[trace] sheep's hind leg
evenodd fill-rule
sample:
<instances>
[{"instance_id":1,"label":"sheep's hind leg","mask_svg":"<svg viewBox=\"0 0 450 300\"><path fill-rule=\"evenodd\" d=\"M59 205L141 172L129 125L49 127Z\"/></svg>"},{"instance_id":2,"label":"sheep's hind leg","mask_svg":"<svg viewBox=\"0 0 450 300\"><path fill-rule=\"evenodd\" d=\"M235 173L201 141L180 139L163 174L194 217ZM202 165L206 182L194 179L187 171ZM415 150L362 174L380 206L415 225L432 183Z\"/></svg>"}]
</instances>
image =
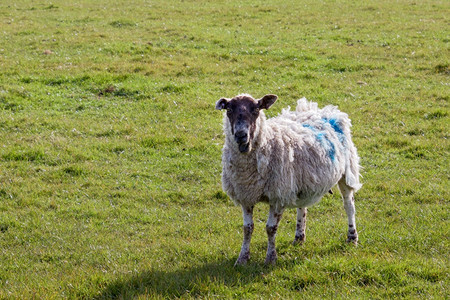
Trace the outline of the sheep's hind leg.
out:
<instances>
[{"instance_id":1,"label":"sheep's hind leg","mask_svg":"<svg viewBox=\"0 0 450 300\"><path fill-rule=\"evenodd\" d=\"M339 187L343 197L344 206L348 219L348 235L347 242L351 242L357 245L358 239L358 234L356 229L355 216L355 207L354 202L353 189L347 185L343 177L339 182Z\"/></svg>"},{"instance_id":2,"label":"sheep's hind leg","mask_svg":"<svg viewBox=\"0 0 450 300\"><path fill-rule=\"evenodd\" d=\"M268 242L267 253L265 263L268 264L273 264L276 262L277 258L277 254L275 244L275 240L276 234L278 227L279 222L282 216L283 210L278 210L276 209L272 206L270 206L269 216L267 221L266 228L267 233L268 237Z\"/></svg>"},{"instance_id":3,"label":"sheep's hind leg","mask_svg":"<svg viewBox=\"0 0 450 300\"><path fill-rule=\"evenodd\" d=\"M242 265L247 263L250 258L250 246L251 238L253 231L254 227L253 218L253 206L247 207L242 206L243 218L243 232L244 234L243 241L241 249L240 254L235 264L236 265Z\"/></svg>"},{"instance_id":4,"label":"sheep's hind leg","mask_svg":"<svg viewBox=\"0 0 450 300\"><path fill-rule=\"evenodd\" d=\"M307 209L306 207L304 208L297 208L297 218L296 229L295 238L293 242L294 245L301 243L305 241L306 234L305 236L306 225L306 221Z\"/></svg>"}]
</instances>

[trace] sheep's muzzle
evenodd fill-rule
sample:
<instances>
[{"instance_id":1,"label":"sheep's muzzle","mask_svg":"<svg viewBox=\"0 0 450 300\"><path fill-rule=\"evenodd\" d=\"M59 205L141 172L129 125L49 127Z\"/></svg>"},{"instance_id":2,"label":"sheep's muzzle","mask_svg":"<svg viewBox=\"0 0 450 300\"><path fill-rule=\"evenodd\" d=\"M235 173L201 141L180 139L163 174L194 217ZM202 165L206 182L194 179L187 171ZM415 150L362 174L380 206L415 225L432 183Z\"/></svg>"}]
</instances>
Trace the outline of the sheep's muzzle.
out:
<instances>
[{"instance_id":1,"label":"sheep's muzzle","mask_svg":"<svg viewBox=\"0 0 450 300\"><path fill-rule=\"evenodd\" d=\"M243 144L239 144L239 151L242 153L248 153L250 149L250 143L241 143Z\"/></svg>"},{"instance_id":2,"label":"sheep's muzzle","mask_svg":"<svg viewBox=\"0 0 450 300\"><path fill-rule=\"evenodd\" d=\"M250 147L249 146L250 144L247 132L242 130L235 132L235 140L239 147L239 151L242 153L246 153L249 152Z\"/></svg>"}]
</instances>

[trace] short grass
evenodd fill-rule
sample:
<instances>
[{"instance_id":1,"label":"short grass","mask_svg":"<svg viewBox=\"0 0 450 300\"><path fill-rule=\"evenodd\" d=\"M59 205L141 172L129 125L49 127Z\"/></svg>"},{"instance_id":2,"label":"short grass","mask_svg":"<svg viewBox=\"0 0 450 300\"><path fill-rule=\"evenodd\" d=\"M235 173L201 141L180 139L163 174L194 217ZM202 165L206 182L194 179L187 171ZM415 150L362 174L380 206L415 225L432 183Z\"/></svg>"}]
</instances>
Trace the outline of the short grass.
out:
<instances>
[{"instance_id":1,"label":"short grass","mask_svg":"<svg viewBox=\"0 0 450 300\"><path fill-rule=\"evenodd\" d=\"M449 51L449 3L445 1L280 1L179 1L5 0L0 6L0 298L239 298L380 298L449 298ZM333 104L349 114L353 122L353 136L363 162L363 186L356 199L360 246L346 245L346 217L337 191L309 210L306 244L299 247L292 246L295 210L286 211L277 238L279 257L276 267L264 267L266 205L257 205L251 263L244 267L233 267L241 242L241 214L221 190L222 113L213 110L215 100L245 92L257 97L274 92L280 99L268 113L271 117L303 95L322 105Z\"/></svg>"}]
</instances>

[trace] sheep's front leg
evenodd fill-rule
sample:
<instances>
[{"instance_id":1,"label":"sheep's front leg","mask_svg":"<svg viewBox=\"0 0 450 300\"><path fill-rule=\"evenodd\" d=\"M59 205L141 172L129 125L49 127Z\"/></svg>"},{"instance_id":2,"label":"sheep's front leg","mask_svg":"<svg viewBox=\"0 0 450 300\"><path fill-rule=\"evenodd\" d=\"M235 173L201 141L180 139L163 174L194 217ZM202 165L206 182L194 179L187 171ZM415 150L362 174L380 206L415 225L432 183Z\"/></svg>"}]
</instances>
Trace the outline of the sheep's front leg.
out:
<instances>
[{"instance_id":1,"label":"sheep's front leg","mask_svg":"<svg viewBox=\"0 0 450 300\"><path fill-rule=\"evenodd\" d=\"M268 237L268 242L267 253L265 263L268 264L273 264L276 262L277 258L277 254L275 244L275 240L276 234L278 227L279 222L281 219L283 211L282 209L280 210L275 209L273 206L270 206L269 216L267 221L266 228L267 233Z\"/></svg>"},{"instance_id":2,"label":"sheep's front leg","mask_svg":"<svg viewBox=\"0 0 450 300\"><path fill-rule=\"evenodd\" d=\"M296 229L295 238L293 242L294 245L299 243L303 243L305 240L306 235L305 234L306 226L306 222L307 208L306 207L304 208L297 208L297 218Z\"/></svg>"},{"instance_id":3,"label":"sheep's front leg","mask_svg":"<svg viewBox=\"0 0 450 300\"><path fill-rule=\"evenodd\" d=\"M248 207L242 206L243 218L243 232L244 234L243 241L241 249L240 254L235 264L236 265L242 265L247 263L250 258L250 246L251 238L253 231L254 227L253 218L253 206Z\"/></svg>"},{"instance_id":4,"label":"sheep's front leg","mask_svg":"<svg viewBox=\"0 0 450 300\"><path fill-rule=\"evenodd\" d=\"M353 193L353 189L345 183L345 179L341 179L338 183L343 197L344 206L348 219L348 235L347 242L352 242L357 244L358 240L358 234L356 229L355 216L355 209Z\"/></svg>"}]
</instances>

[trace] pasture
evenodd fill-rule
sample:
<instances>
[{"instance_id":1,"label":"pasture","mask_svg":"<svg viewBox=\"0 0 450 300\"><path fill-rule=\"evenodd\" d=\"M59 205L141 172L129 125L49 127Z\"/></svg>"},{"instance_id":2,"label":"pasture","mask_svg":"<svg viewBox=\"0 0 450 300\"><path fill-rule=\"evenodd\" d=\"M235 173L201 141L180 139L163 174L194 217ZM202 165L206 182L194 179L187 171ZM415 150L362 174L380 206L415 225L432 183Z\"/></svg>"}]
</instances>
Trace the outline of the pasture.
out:
<instances>
[{"instance_id":1,"label":"pasture","mask_svg":"<svg viewBox=\"0 0 450 300\"><path fill-rule=\"evenodd\" d=\"M381 299L390 298L449 299L449 198L449 17L450 5L448 1L347 1L274 0L258 1L176 1L8 0L0 2L0 299L206 298L292 299L296 298ZM346 244L346 217L338 189L309 210L305 245L291 246L295 228L295 210L286 210L277 233L278 262L275 267L263 265L266 245L265 223L269 206L261 204L255 208L251 263L244 267L233 267L242 241L241 211L221 190L222 113L213 109L219 97L232 97L242 92L258 97L272 92L280 98L266 114L273 117L303 96L324 106L331 103L350 115L353 125L353 139L361 158L363 188L355 195L359 246Z\"/></svg>"}]
</instances>

